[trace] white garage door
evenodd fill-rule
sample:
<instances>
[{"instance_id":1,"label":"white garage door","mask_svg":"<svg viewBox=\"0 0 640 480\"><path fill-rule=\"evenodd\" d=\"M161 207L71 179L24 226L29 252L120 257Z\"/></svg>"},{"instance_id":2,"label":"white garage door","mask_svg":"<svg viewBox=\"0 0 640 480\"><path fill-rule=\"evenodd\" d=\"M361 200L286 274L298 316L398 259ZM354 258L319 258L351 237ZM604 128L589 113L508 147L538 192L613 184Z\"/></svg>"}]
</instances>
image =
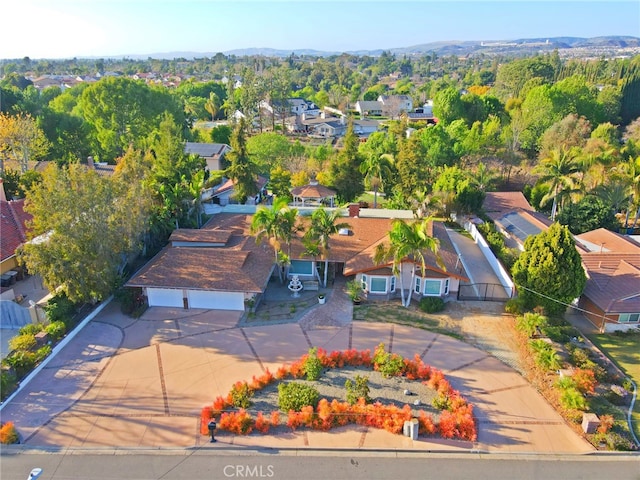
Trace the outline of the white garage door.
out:
<instances>
[{"instance_id":1,"label":"white garage door","mask_svg":"<svg viewBox=\"0 0 640 480\"><path fill-rule=\"evenodd\" d=\"M242 293L234 292L222 292L200 291L188 290L189 306L191 308L200 308L224 310L244 310L244 296Z\"/></svg>"},{"instance_id":2,"label":"white garage door","mask_svg":"<svg viewBox=\"0 0 640 480\"><path fill-rule=\"evenodd\" d=\"M174 307L184 308L184 307L182 290L176 289L147 288L147 293L149 306Z\"/></svg>"}]
</instances>

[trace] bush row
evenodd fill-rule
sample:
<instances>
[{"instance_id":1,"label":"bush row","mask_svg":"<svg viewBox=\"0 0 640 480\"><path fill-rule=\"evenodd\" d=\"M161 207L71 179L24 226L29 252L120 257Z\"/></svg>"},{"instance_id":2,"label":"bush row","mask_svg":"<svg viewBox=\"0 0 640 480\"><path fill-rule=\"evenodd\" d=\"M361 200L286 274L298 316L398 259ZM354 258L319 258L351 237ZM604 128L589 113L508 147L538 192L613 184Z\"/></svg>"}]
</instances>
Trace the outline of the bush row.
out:
<instances>
[{"instance_id":1,"label":"bush row","mask_svg":"<svg viewBox=\"0 0 640 480\"><path fill-rule=\"evenodd\" d=\"M315 366L318 361L323 368L341 368L347 366L367 366L388 375L401 375L410 380L418 380L436 391L443 410L436 425L431 415L421 410L418 417L421 434L439 433L443 438L458 438L473 441L477 439L477 428L472 406L449 383L442 372L423 363L418 354L412 360L384 351L384 344L379 344L372 358L370 350L362 351L353 350L327 352L322 349L312 349L293 364L280 366L275 375L268 370L260 377L254 376L250 382L237 382L226 397L218 396L211 405L203 408L201 414L201 433L206 435L208 431L207 425L212 418L219 417L218 428L237 434L247 434L255 430L266 434L271 427L280 426L280 412L272 412L268 417L260 411L254 419L246 410L253 392L273 383L291 378L300 378L306 375L305 368L311 358ZM294 430L302 426L323 430L349 424L361 424L384 429L394 433L401 432L405 420L411 419L411 408L408 404L401 408L394 405L368 404L364 395L353 402L328 401L324 399L318 399L317 390L307 385L293 382L279 384L279 408L288 415L285 424ZM364 392L366 383L361 380L356 382L359 391Z\"/></svg>"}]
</instances>

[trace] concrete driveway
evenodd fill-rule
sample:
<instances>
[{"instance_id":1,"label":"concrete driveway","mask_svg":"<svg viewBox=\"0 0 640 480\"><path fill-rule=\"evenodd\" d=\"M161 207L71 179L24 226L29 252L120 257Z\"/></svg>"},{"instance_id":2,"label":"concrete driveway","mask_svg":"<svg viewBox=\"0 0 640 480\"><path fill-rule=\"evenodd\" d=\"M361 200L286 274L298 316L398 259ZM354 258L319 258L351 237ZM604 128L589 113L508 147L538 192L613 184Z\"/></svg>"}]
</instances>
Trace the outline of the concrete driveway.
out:
<instances>
[{"instance_id":1,"label":"concrete driveway","mask_svg":"<svg viewBox=\"0 0 640 480\"><path fill-rule=\"evenodd\" d=\"M342 321L338 326L308 321L309 317L325 315L332 308L329 303L311 308L304 321L279 325L239 326L239 312L151 308L137 321L122 315L116 304L110 304L31 382L2 411L2 422L13 420L28 446L75 447L189 447L207 442L199 433L199 411L218 395L226 395L234 382L263 373L267 367L273 372L283 363L295 360L314 345L330 351L349 348L372 349L382 341L391 351L410 357L419 354L425 362L443 370L455 387L474 404L479 423L479 437L476 443L421 438L418 442L382 431L358 426L323 432L301 431L243 437L219 433L220 444L292 448L369 448L466 451L476 449L494 452L584 453L594 451L517 372L484 351L445 335L391 324Z\"/></svg>"}]
</instances>

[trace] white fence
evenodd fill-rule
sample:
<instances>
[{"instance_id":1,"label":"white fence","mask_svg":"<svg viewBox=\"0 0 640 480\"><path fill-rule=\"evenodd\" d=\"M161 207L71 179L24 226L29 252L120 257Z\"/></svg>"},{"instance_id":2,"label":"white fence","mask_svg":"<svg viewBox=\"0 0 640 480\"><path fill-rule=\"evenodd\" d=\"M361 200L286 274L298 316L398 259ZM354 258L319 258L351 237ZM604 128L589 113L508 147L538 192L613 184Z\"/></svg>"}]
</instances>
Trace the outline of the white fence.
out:
<instances>
[{"instance_id":1,"label":"white fence","mask_svg":"<svg viewBox=\"0 0 640 480\"><path fill-rule=\"evenodd\" d=\"M472 222L467 221L464 225L465 229L471 234L474 240L481 250L483 254L489 263L492 269L497 276L501 284L509 296L513 298L515 291L515 286L509 274L495 256L484 238L480 233Z\"/></svg>"}]
</instances>

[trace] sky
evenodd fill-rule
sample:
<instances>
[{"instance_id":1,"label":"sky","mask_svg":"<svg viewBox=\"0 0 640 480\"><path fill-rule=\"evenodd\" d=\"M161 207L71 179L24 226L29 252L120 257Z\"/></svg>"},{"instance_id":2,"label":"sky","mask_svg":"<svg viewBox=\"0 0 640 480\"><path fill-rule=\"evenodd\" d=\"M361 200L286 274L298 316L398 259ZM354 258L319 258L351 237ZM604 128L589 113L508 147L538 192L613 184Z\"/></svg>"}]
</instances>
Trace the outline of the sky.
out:
<instances>
[{"instance_id":1,"label":"sky","mask_svg":"<svg viewBox=\"0 0 640 480\"><path fill-rule=\"evenodd\" d=\"M466 0L368 0L316 1L306 0L3 0L0 12L0 59L98 57L137 55L174 52L213 53L245 48L308 49L336 52L398 48L438 41L506 40L563 36L590 37L609 35L640 36L640 0L601 1L577 0Z\"/></svg>"}]
</instances>

